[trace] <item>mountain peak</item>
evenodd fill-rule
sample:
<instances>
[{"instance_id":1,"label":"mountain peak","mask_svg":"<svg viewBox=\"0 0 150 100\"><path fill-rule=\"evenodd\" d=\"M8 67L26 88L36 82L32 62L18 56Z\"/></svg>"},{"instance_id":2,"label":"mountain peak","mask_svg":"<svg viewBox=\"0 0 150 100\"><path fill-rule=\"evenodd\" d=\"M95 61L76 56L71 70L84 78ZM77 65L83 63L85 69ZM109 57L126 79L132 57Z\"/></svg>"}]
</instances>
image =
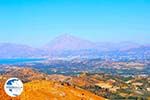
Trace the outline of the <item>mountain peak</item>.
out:
<instances>
[{"instance_id":1,"label":"mountain peak","mask_svg":"<svg viewBox=\"0 0 150 100\"><path fill-rule=\"evenodd\" d=\"M67 34L63 34L55 38L53 41L60 40L66 41L67 40L71 40L80 39L72 35L65 33Z\"/></svg>"},{"instance_id":2,"label":"mountain peak","mask_svg":"<svg viewBox=\"0 0 150 100\"><path fill-rule=\"evenodd\" d=\"M93 47L93 43L87 40L81 39L77 37L73 36L69 34L65 34L61 35L57 37L48 44L47 43L46 48L53 50L76 50L87 49Z\"/></svg>"}]
</instances>

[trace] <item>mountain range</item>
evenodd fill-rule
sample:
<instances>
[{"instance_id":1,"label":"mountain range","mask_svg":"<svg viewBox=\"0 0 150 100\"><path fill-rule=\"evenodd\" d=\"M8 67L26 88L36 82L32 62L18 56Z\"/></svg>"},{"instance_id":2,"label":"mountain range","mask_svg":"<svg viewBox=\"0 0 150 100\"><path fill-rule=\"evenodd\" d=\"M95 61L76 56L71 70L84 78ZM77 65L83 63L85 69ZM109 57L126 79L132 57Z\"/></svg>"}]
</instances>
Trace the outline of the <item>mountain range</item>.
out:
<instances>
[{"instance_id":1,"label":"mountain range","mask_svg":"<svg viewBox=\"0 0 150 100\"><path fill-rule=\"evenodd\" d=\"M108 52L123 52L123 53L127 52L131 52L138 53L138 52L143 53L150 54L150 45L140 45L136 43L128 42L112 43L105 43L107 42L101 43L96 43L86 40L70 35L66 34L62 35L57 37L47 44L40 48L34 48L30 46L20 44L6 43L0 43L0 58L13 58L32 57L39 57L64 56L80 56L96 55L105 52L105 53Z\"/></svg>"}]
</instances>

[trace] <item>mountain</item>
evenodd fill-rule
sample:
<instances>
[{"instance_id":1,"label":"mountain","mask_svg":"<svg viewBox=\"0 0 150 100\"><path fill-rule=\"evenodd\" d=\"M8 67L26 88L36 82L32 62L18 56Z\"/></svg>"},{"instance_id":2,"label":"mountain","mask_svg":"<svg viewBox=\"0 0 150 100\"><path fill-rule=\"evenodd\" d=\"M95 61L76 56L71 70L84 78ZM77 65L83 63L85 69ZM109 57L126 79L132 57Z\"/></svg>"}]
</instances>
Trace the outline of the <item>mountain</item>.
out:
<instances>
[{"instance_id":1,"label":"mountain","mask_svg":"<svg viewBox=\"0 0 150 100\"><path fill-rule=\"evenodd\" d=\"M95 56L101 54L105 52L105 54L119 52L126 52L127 50L136 49L134 48L139 48L142 46L138 44L137 43L125 41L126 42L114 43L105 42L97 43L93 42L76 37L71 35L65 34L57 37L49 43L44 47L47 51L49 56L65 56L63 57L72 56Z\"/></svg>"},{"instance_id":2,"label":"mountain","mask_svg":"<svg viewBox=\"0 0 150 100\"><path fill-rule=\"evenodd\" d=\"M1 43L0 46L0 58L10 58L25 57L23 58L32 57L54 57L59 56L63 57L74 56L80 56L78 57L84 56L93 57L101 55L105 56L106 55L113 54L114 56L117 52L118 53L121 55L128 54L126 55L131 54L130 51L134 52L134 54L137 54L137 50L138 52L142 52L141 54L145 54L145 52L149 54L149 45L143 46L145 45L140 45L136 43L125 41L127 42L113 43L105 42L97 43L82 39L68 34L64 34L57 37L47 44L41 48L35 48L25 45L9 43ZM141 56L143 55L139 55Z\"/></svg>"},{"instance_id":3,"label":"mountain","mask_svg":"<svg viewBox=\"0 0 150 100\"><path fill-rule=\"evenodd\" d=\"M66 34L62 35L57 37L45 46L46 49L51 51L55 50L53 51L58 51L62 50L60 51L71 50L84 50L94 48L95 44L90 41L78 38L78 37L73 36Z\"/></svg>"},{"instance_id":4,"label":"mountain","mask_svg":"<svg viewBox=\"0 0 150 100\"><path fill-rule=\"evenodd\" d=\"M16 44L10 43L1 43L0 46L0 58L9 58L24 57L37 57L42 55L43 54L42 50L38 49L25 45Z\"/></svg>"},{"instance_id":5,"label":"mountain","mask_svg":"<svg viewBox=\"0 0 150 100\"><path fill-rule=\"evenodd\" d=\"M68 34L64 34L62 35L57 37L49 43L43 48L45 48L50 51L68 51L72 50L70 51L88 50L92 50L105 51L120 50L126 50L134 48L137 48L141 46L141 45L138 44L133 42L126 41L118 43L103 42L99 42L97 43L82 39Z\"/></svg>"}]
</instances>

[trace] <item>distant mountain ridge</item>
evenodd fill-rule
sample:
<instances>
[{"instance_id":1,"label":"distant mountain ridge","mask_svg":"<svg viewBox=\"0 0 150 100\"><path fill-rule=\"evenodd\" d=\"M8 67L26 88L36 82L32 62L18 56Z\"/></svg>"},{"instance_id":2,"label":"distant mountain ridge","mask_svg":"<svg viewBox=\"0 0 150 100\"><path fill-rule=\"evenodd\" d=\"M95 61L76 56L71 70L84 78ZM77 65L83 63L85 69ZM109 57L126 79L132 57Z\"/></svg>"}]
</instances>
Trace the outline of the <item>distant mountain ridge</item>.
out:
<instances>
[{"instance_id":1,"label":"distant mountain ridge","mask_svg":"<svg viewBox=\"0 0 150 100\"><path fill-rule=\"evenodd\" d=\"M8 43L0 43L0 58L10 58L35 57L41 57L58 56L65 56L63 57L70 56L78 56L93 55L97 55L101 53L102 52L123 52L131 52L131 51L136 53L141 52L144 54L145 52L149 54L150 52L150 45L141 45L134 43L130 42L112 43L96 43L86 40L70 35L66 34L59 36L54 39L49 43L44 46L45 47L39 48L34 48L30 46L18 44Z\"/></svg>"},{"instance_id":2,"label":"distant mountain ridge","mask_svg":"<svg viewBox=\"0 0 150 100\"><path fill-rule=\"evenodd\" d=\"M35 48L25 45L18 44L8 43L1 43L0 46L0 58L14 58L21 57L19 58L24 57L36 57L41 56L44 52L42 50Z\"/></svg>"}]
</instances>

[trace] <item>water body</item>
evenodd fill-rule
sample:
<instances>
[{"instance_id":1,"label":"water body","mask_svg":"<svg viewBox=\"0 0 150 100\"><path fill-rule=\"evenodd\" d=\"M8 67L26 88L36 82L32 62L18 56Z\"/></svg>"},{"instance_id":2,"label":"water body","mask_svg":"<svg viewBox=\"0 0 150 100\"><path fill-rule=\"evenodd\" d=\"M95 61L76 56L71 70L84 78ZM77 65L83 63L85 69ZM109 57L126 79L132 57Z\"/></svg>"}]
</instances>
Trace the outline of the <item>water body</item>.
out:
<instances>
[{"instance_id":1,"label":"water body","mask_svg":"<svg viewBox=\"0 0 150 100\"><path fill-rule=\"evenodd\" d=\"M0 59L0 64L17 64L28 63L40 61L45 60L44 58L17 58L13 59Z\"/></svg>"}]
</instances>

